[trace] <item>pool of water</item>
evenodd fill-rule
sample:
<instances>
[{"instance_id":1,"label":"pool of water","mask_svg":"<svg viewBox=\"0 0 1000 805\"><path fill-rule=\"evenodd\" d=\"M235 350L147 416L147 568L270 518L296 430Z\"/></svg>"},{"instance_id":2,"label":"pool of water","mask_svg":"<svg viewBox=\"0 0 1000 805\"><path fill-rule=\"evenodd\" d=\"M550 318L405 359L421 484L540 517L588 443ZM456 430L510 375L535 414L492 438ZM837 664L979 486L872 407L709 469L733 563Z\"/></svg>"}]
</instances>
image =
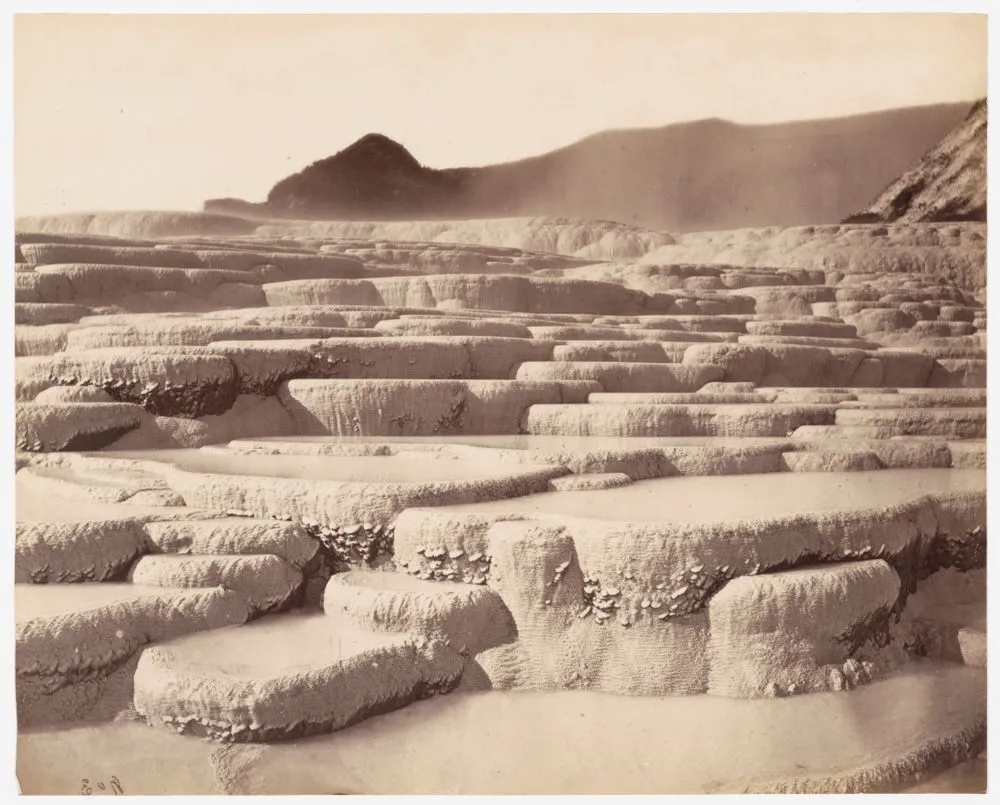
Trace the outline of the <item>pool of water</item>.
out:
<instances>
[{"instance_id":1,"label":"pool of water","mask_svg":"<svg viewBox=\"0 0 1000 805\"><path fill-rule=\"evenodd\" d=\"M192 472L265 477L369 483L416 483L482 480L523 474L531 470L533 465L505 465L479 459L456 458L448 455L439 457L432 453L373 456L271 455L230 453L222 450L178 449L174 450L126 451L100 455L112 458L135 459L165 463Z\"/></svg>"},{"instance_id":2,"label":"pool of water","mask_svg":"<svg viewBox=\"0 0 1000 805\"><path fill-rule=\"evenodd\" d=\"M692 476L657 478L614 489L542 493L507 500L449 506L450 511L502 512L557 515L631 522L710 522L743 519L763 519L786 515L891 506L913 500L929 493L954 492L975 492L985 490L985 472L981 470L925 469L921 470L883 470L867 472L777 473L718 476Z\"/></svg>"},{"instance_id":3,"label":"pool of water","mask_svg":"<svg viewBox=\"0 0 1000 805\"><path fill-rule=\"evenodd\" d=\"M38 617L49 617L72 612L95 608L154 595L161 596L170 591L163 588L122 583L102 582L86 582L69 584L15 584L15 617L19 622Z\"/></svg>"},{"instance_id":4,"label":"pool of water","mask_svg":"<svg viewBox=\"0 0 1000 805\"><path fill-rule=\"evenodd\" d=\"M791 778L825 776L848 777L919 749L929 741L950 736L985 716L985 670L920 662L903 673L853 691L753 701L708 697L632 698L583 691L458 693L427 700L324 737L277 744L226 748L130 722L24 732L18 738L18 775L25 793L78 793L81 777L118 776L127 793L211 793L221 777L232 793L497 794L642 794L733 793ZM920 785L951 791L975 787L982 776L982 764L972 763Z\"/></svg>"}]
</instances>

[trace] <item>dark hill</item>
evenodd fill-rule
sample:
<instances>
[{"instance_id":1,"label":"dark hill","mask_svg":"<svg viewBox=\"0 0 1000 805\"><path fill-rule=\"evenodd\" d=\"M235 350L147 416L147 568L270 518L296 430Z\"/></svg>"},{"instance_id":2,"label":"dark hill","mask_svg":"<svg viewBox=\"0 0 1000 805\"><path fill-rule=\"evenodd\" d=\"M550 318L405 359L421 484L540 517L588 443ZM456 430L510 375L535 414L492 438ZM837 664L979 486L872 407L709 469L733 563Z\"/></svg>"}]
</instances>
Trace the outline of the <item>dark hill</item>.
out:
<instances>
[{"instance_id":1,"label":"dark hill","mask_svg":"<svg viewBox=\"0 0 1000 805\"><path fill-rule=\"evenodd\" d=\"M269 207L286 214L302 214L308 217L411 217L415 214L437 214L459 201L464 189L456 171L439 171L424 167L401 145L382 135L369 134L333 156L314 163L305 169L278 182L270 192L267 201Z\"/></svg>"}]
</instances>

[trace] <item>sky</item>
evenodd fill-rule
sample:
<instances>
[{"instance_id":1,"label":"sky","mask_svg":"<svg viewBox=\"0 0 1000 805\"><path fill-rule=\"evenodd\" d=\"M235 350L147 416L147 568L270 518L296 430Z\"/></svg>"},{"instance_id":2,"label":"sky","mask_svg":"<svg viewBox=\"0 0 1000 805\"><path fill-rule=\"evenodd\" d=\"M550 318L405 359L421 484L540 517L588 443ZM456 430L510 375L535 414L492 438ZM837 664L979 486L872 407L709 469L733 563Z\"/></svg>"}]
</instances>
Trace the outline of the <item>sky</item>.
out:
<instances>
[{"instance_id":1,"label":"sky","mask_svg":"<svg viewBox=\"0 0 1000 805\"><path fill-rule=\"evenodd\" d=\"M840 116L915 105L973 100L987 94L986 16L969 14L541 15L216 16L42 15L17 15L14 24L14 210L16 215L123 209L198 210L206 198L237 197L260 202L277 180L339 150L370 131L401 141L421 163L436 168L483 165L545 153L601 130L656 126L714 116L748 124Z\"/></svg>"}]
</instances>

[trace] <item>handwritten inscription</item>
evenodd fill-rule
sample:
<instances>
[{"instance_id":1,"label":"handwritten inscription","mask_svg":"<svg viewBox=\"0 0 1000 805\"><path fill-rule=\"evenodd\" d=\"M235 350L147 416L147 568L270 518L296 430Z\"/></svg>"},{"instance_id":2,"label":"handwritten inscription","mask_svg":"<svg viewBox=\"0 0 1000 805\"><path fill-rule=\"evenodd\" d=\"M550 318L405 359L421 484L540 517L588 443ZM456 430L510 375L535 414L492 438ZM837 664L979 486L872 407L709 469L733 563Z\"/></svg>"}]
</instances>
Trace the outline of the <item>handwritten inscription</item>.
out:
<instances>
[{"instance_id":1,"label":"handwritten inscription","mask_svg":"<svg viewBox=\"0 0 1000 805\"><path fill-rule=\"evenodd\" d=\"M92 782L85 778L81 780L81 795L103 794L118 795L123 795L124 793L122 785L116 776L112 776L107 782L101 781L96 781Z\"/></svg>"}]
</instances>

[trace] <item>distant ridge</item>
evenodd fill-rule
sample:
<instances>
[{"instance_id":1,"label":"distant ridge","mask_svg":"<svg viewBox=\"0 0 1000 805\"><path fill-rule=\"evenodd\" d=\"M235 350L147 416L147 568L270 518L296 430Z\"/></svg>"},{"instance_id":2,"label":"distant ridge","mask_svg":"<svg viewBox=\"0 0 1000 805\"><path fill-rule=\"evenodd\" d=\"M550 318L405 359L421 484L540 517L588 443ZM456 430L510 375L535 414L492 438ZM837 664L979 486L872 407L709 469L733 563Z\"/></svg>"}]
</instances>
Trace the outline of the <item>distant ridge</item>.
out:
<instances>
[{"instance_id":1,"label":"distant ridge","mask_svg":"<svg viewBox=\"0 0 1000 805\"><path fill-rule=\"evenodd\" d=\"M603 132L547 154L518 161L477 168L434 169L422 165L404 146L381 134L368 134L339 152L277 182L261 204L234 199L216 199L205 202L206 211L255 216L323 220L427 220L535 216L552 216L607 220L678 232L749 227L834 223L862 208L961 122L968 112L969 104L947 104L893 110L842 118L749 126L712 118L657 128Z\"/></svg>"}]
</instances>

